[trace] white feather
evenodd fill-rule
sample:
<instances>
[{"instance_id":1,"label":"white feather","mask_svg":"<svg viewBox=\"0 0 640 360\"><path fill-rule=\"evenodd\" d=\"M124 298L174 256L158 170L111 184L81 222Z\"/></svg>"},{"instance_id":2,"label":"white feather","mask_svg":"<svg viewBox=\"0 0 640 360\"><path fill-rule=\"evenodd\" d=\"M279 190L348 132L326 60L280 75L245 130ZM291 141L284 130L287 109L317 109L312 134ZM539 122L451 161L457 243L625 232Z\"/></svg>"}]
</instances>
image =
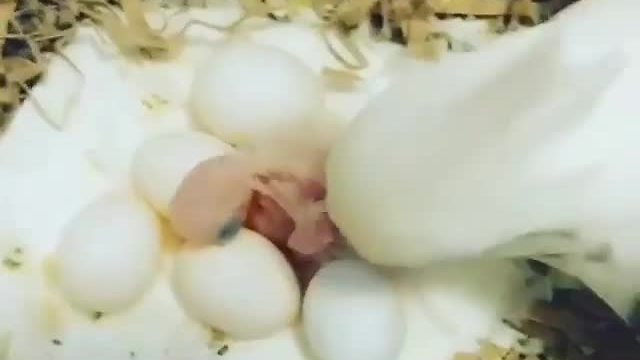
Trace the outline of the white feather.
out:
<instances>
[{"instance_id":1,"label":"white feather","mask_svg":"<svg viewBox=\"0 0 640 360\"><path fill-rule=\"evenodd\" d=\"M637 157L637 140L640 136L640 105L633 94L640 92L640 41L631 41L632 35L624 34L626 40L599 47L590 60L582 56L590 45L576 34L580 26L576 21L558 22L533 30L523 46L508 52L509 60L480 62L488 57L481 52L457 59L457 73L446 80L447 66L437 67L427 75L418 75L419 66L408 66L405 74L360 115L348 132L334 148L328 164L329 206L332 217L359 253L373 263L419 267L434 261L483 255L500 256L537 256L547 253L566 254L561 260L547 261L581 278L623 315L628 315L634 305L640 285L636 275L639 271L640 239L640 161ZM558 230L574 232L577 238L528 235ZM593 253L608 247L610 252L603 258L593 260ZM492 51L506 45L514 39L506 39ZM443 86L454 81L460 88ZM612 13L608 11L601 14L608 19ZM477 74L486 67L488 74ZM599 14L589 13L595 20Z\"/></svg>"}]
</instances>

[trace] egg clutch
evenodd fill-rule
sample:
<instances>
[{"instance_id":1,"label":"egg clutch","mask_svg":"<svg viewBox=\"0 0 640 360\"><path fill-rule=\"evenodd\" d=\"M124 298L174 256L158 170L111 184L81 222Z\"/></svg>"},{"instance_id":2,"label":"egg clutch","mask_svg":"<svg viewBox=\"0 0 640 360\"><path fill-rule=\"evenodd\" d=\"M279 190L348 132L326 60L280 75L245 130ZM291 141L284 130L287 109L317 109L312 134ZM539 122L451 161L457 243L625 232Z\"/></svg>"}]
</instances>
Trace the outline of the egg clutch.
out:
<instances>
[{"instance_id":1,"label":"egg clutch","mask_svg":"<svg viewBox=\"0 0 640 360\"><path fill-rule=\"evenodd\" d=\"M172 290L176 300L190 317L235 339L256 339L270 336L301 319L306 340L315 354L325 360L388 360L397 356L404 338L405 324L399 299L390 280L382 271L358 257L330 219L325 201L327 191L324 176L324 166L335 132L326 130L323 94L320 77L294 56L275 48L236 39L224 43L214 59L196 73L189 106L198 129L163 132L144 141L135 152L130 171L131 188L108 193L91 202L67 224L55 254L56 283L67 301L80 311L109 315L125 311L142 298L154 283L165 251L164 238L175 235L180 242L170 253Z\"/></svg>"}]
</instances>

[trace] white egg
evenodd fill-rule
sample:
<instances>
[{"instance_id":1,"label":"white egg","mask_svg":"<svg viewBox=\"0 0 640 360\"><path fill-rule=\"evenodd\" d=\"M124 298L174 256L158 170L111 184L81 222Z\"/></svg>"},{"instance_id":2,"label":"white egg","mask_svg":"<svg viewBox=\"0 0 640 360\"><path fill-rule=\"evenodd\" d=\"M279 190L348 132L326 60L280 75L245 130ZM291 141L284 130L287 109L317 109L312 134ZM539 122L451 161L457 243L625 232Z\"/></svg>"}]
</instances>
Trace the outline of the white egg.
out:
<instances>
[{"instance_id":1,"label":"white egg","mask_svg":"<svg viewBox=\"0 0 640 360\"><path fill-rule=\"evenodd\" d=\"M148 139L136 150L132 167L132 175L135 188L157 211L166 216L171 202L176 192L186 175L201 162L212 157L223 155L233 150L231 146L210 135L193 131L182 131L162 134Z\"/></svg>"},{"instance_id":2,"label":"white egg","mask_svg":"<svg viewBox=\"0 0 640 360\"><path fill-rule=\"evenodd\" d=\"M286 52L273 47L239 41L228 44L215 58L200 69L195 78L191 104L194 115L200 125L213 134L230 143L241 145L250 145L267 138L286 136L294 130L308 128L320 115L324 102L322 85L318 76L298 58Z\"/></svg>"},{"instance_id":3,"label":"white egg","mask_svg":"<svg viewBox=\"0 0 640 360\"><path fill-rule=\"evenodd\" d=\"M399 296L388 279L374 268L363 262L355 260L341 260L330 263L314 276L305 295L303 306L303 321L306 338L313 352L322 360L392 360L396 358L402 346L405 335L406 326Z\"/></svg>"},{"instance_id":4,"label":"white egg","mask_svg":"<svg viewBox=\"0 0 640 360\"><path fill-rule=\"evenodd\" d=\"M128 194L111 194L98 199L81 210L64 229L62 241L58 246L55 259L57 279L61 290L68 301L78 308L89 311L113 312L122 310L131 305L142 296L152 283L159 265L161 253L161 230L155 214L141 201Z\"/></svg>"},{"instance_id":5,"label":"white egg","mask_svg":"<svg viewBox=\"0 0 640 360\"><path fill-rule=\"evenodd\" d=\"M300 295L298 283L292 269L284 257L272 243L257 233L242 228L238 234L223 244L196 249L185 249L177 255L172 275L175 295L187 313L197 320L239 339L254 339L268 336L288 326L297 316L300 304Z\"/></svg>"}]
</instances>

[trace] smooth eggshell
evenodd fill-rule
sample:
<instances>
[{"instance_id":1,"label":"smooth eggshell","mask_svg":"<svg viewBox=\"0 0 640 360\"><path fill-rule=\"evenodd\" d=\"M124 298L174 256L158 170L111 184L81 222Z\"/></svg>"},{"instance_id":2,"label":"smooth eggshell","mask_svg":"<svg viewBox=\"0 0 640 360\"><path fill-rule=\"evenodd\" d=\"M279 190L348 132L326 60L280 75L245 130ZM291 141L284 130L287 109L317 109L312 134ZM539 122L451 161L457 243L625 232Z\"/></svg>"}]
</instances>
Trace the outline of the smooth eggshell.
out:
<instances>
[{"instance_id":1,"label":"smooth eggshell","mask_svg":"<svg viewBox=\"0 0 640 360\"><path fill-rule=\"evenodd\" d=\"M136 151L133 162L132 175L135 188L157 211L166 216L169 211L170 204L178 188L187 174L201 162L207 159L223 155L232 151L232 147L216 138L206 134L193 131L182 131L162 134L146 140Z\"/></svg>"},{"instance_id":2,"label":"smooth eggshell","mask_svg":"<svg viewBox=\"0 0 640 360\"><path fill-rule=\"evenodd\" d=\"M252 339L266 337L288 326L298 315L301 294L293 271L283 256L272 243L257 233L242 228L237 235L222 244L194 249L190 248L182 250L176 257L172 276L174 292L179 302L192 317L235 338L242 339Z\"/></svg>"},{"instance_id":3,"label":"smooth eggshell","mask_svg":"<svg viewBox=\"0 0 640 360\"><path fill-rule=\"evenodd\" d=\"M303 306L303 321L306 338L313 352L322 360L391 360L396 358L403 343L406 325L399 298L390 281L374 268L363 262L355 260L341 260L330 263L320 270L311 281L305 296Z\"/></svg>"},{"instance_id":4,"label":"smooth eggshell","mask_svg":"<svg viewBox=\"0 0 640 360\"><path fill-rule=\"evenodd\" d=\"M319 78L304 63L294 56L277 48L260 45L245 41L235 41L230 43L197 73L193 88L191 103L193 112L198 122L204 129L228 142L239 145L252 145L266 138L280 137L285 136L293 131L309 126L323 108L323 90Z\"/></svg>"},{"instance_id":5,"label":"smooth eggshell","mask_svg":"<svg viewBox=\"0 0 640 360\"><path fill-rule=\"evenodd\" d=\"M112 312L122 310L131 305L142 296L152 283L159 265L161 250L161 232L158 221L152 211L142 202L126 194L110 194L91 203L80 212L65 228L63 238L56 251L57 279L63 294L75 307L88 311Z\"/></svg>"}]
</instances>

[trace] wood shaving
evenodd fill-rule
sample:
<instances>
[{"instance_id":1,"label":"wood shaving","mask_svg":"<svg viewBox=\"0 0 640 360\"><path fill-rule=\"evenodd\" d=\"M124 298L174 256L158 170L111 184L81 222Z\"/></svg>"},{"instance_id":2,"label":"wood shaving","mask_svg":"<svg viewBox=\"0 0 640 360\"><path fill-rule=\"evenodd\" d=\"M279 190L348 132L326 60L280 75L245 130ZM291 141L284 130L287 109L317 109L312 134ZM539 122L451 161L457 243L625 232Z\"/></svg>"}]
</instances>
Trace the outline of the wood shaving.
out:
<instances>
[{"instance_id":1,"label":"wood shaving","mask_svg":"<svg viewBox=\"0 0 640 360\"><path fill-rule=\"evenodd\" d=\"M640 331L622 319L602 300L594 293L586 288L555 288L552 300L535 303L531 308L527 317L513 325L518 331L528 336L542 340L545 347L545 354L550 358L561 360L628 360L637 359L640 352Z\"/></svg>"},{"instance_id":2,"label":"wood shaving","mask_svg":"<svg viewBox=\"0 0 640 360\"><path fill-rule=\"evenodd\" d=\"M352 71L336 69L325 67L322 72L325 82L329 88L338 91L352 91L358 86L362 79L358 74Z\"/></svg>"},{"instance_id":3,"label":"wood shaving","mask_svg":"<svg viewBox=\"0 0 640 360\"><path fill-rule=\"evenodd\" d=\"M184 34L191 26L202 26L221 31L233 31L249 17L265 17L284 22L301 7L310 6L325 23L322 31L329 50L347 70L358 70L368 67L368 60L352 37L352 32L364 23L371 24L373 34L406 45L410 54L422 59L436 59L445 51L452 48L452 39L446 34L437 33L430 25L435 16L454 15L499 17L509 15L532 18L536 23L575 0L548 0L542 3L532 0L239 0L245 12L243 16L229 26L221 26L192 19L176 34L165 34L169 19L159 28L152 28L145 15L162 7L179 5L184 1L175 1L170 4L139 0L14 0L0 3L0 45L3 49L0 64L0 129L6 125L11 113L28 95L29 90L41 77L47 66L48 53L61 55L60 50L73 36L79 24L87 20L107 35L108 40L114 44L122 54L130 58L156 61L175 58L184 47ZM182 6L208 6L205 1L195 1ZM46 110L35 104L47 119ZM71 62L65 59L75 70L80 72ZM5 61L14 63L7 67Z\"/></svg>"},{"instance_id":4,"label":"wood shaving","mask_svg":"<svg viewBox=\"0 0 640 360\"><path fill-rule=\"evenodd\" d=\"M436 13L447 14L461 14L479 16L485 17L510 15L528 17L538 23L541 17L540 3L532 0L426 0Z\"/></svg>"},{"instance_id":5,"label":"wood shaving","mask_svg":"<svg viewBox=\"0 0 640 360\"><path fill-rule=\"evenodd\" d=\"M359 70L368 67L368 61L357 45L351 37L353 30L357 29L360 25L368 19L371 9L378 0L345 0L341 1L323 0L312 0L312 8L318 17L324 20L326 24L321 31L329 52L346 68L352 70ZM331 34L340 46L349 56L344 55L337 48L331 40Z\"/></svg>"},{"instance_id":6,"label":"wood shaving","mask_svg":"<svg viewBox=\"0 0 640 360\"><path fill-rule=\"evenodd\" d=\"M0 86L0 125L4 128L7 124L12 112L30 93L30 89L41 77L45 71L48 60L48 54L58 54L60 49L70 38L74 33L76 22L76 7L71 2L53 1L20 0L7 2L0 4L0 44L2 48L2 56L0 60L0 74L4 81L4 86ZM31 99L37 110L41 112L44 118L53 125L51 119L39 104L36 98Z\"/></svg>"},{"instance_id":7,"label":"wood shaving","mask_svg":"<svg viewBox=\"0 0 640 360\"><path fill-rule=\"evenodd\" d=\"M332 55L348 69L363 69L368 63L351 37L351 33L364 23L368 23L374 36L407 46L410 54L418 58L434 60L459 42L448 34L439 32L434 24L436 19L454 16L471 19L486 18L494 20L493 32L499 33L518 28L523 24L534 25L542 22L569 4L578 0L549 0L545 1L527 0L312 0L312 7L318 16L325 21L327 27L336 32L335 37L347 54L337 50L333 42L327 40L327 46ZM329 37L325 34L325 40ZM470 47L464 46L464 50Z\"/></svg>"},{"instance_id":8,"label":"wood shaving","mask_svg":"<svg viewBox=\"0 0 640 360\"><path fill-rule=\"evenodd\" d=\"M406 27L407 49L415 58L424 59L438 59L441 55L448 47L448 43L447 39L437 36L438 32L434 28L432 24L428 20L412 19L407 22Z\"/></svg>"},{"instance_id":9,"label":"wood shaving","mask_svg":"<svg viewBox=\"0 0 640 360\"><path fill-rule=\"evenodd\" d=\"M4 128L8 121L9 113L16 104L18 97L18 90L17 86L8 80L6 68L3 61L0 61L0 128ZM13 17L16 3L12 2L0 4L0 47L4 48L4 45L8 31L9 22Z\"/></svg>"},{"instance_id":10,"label":"wood shaving","mask_svg":"<svg viewBox=\"0 0 640 360\"><path fill-rule=\"evenodd\" d=\"M524 318L515 321L505 320L504 323L524 336L512 349L503 348L489 342L483 342L478 353L458 353L451 360L626 360L637 360L640 353L640 329L634 327L633 321L628 323L622 319L601 299L592 291L584 287L573 287L571 288L554 288L552 298L547 301L539 301L533 304ZM545 277L559 270L547 269L543 271L537 271L541 277Z\"/></svg>"},{"instance_id":11,"label":"wood shaving","mask_svg":"<svg viewBox=\"0 0 640 360\"><path fill-rule=\"evenodd\" d=\"M167 23L158 29L152 28L145 15L156 10L151 3L138 0L121 0L117 1L101 0L13 0L0 3L0 45L2 52L0 59L0 128L5 128L13 112L22 101L30 95L30 88L44 75L50 55L61 56L84 79L83 75L75 65L61 53L61 49L74 35L79 24L88 20L91 25L96 26L100 33L104 33L109 42L113 43L121 54L131 59L164 60L175 58L182 50L184 43L183 35L190 26L204 26L223 31L231 30L233 27L222 27L196 20L190 21L176 34L168 35L164 33ZM271 5L265 5L259 0L241 0L247 14L236 23L239 23L249 16L263 15L274 9ZM52 126L59 127L34 97L32 102L40 113Z\"/></svg>"},{"instance_id":12,"label":"wood shaving","mask_svg":"<svg viewBox=\"0 0 640 360\"><path fill-rule=\"evenodd\" d=\"M350 32L345 31L329 27L326 27L322 33L323 38L327 46L328 51L346 68L350 70L360 70L366 68L369 63L365 55L361 51L355 42L350 37ZM340 47L348 54L346 57L339 49ZM335 42L330 39L335 39Z\"/></svg>"},{"instance_id":13,"label":"wood shaving","mask_svg":"<svg viewBox=\"0 0 640 360\"><path fill-rule=\"evenodd\" d=\"M101 30L107 33L109 38L117 47L120 53L130 58L139 59L165 60L174 58L180 52L183 44L179 36L169 37L164 35L161 29L155 29L150 26L145 16L146 11L153 11L138 0L120 0L121 11L106 3L91 7L82 8L81 13L85 14L95 23L99 25Z\"/></svg>"},{"instance_id":14,"label":"wood shaving","mask_svg":"<svg viewBox=\"0 0 640 360\"><path fill-rule=\"evenodd\" d=\"M482 342L480 349L477 353L468 353L464 352L458 353L453 356L452 360L543 360L545 355L535 354L528 354L517 351L513 349L509 349L501 347L490 342Z\"/></svg>"}]
</instances>

